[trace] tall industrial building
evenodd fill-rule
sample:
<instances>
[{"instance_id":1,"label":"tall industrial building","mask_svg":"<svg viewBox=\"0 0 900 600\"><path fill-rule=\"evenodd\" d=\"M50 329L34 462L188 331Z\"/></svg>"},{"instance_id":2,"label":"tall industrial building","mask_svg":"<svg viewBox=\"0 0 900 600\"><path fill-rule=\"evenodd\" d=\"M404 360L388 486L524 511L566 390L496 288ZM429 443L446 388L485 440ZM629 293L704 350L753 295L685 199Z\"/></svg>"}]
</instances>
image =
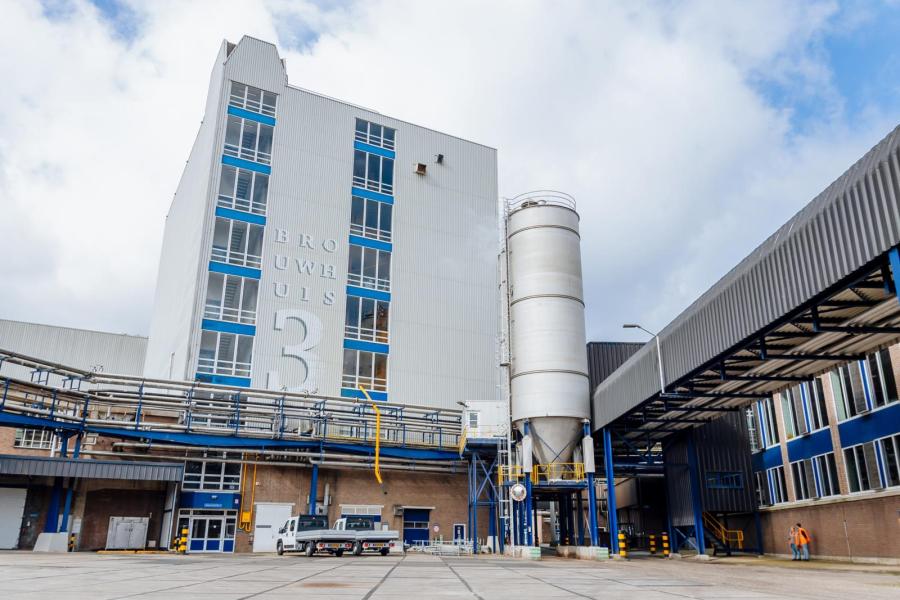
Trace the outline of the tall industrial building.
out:
<instances>
[{"instance_id":1,"label":"tall industrial building","mask_svg":"<svg viewBox=\"0 0 900 600\"><path fill-rule=\"evenodd\" d=\"M237 44L223 42L211 76L204 118L167 217L145 372L148 376L359 398L361 385L378 401L456 409L459 401L497 399L499 378L496 356L498 324L497 273L497 163L495 150L289 85L282 60L273 45L246 36Z\"/></svg>"}]
</instances>

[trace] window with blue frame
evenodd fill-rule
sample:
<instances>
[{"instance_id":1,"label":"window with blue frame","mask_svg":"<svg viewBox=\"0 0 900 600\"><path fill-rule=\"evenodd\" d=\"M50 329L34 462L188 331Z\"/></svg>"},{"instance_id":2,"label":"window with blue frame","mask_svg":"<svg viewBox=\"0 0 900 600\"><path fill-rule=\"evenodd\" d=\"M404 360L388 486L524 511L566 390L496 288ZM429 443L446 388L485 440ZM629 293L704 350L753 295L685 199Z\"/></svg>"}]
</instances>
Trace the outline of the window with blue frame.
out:
<instances>
[{"instance_id":1,"label":"window with blue frame","mask_svg":"<svg viewBox=\"0 0 900 600\"><path fill-rule=\"evenodd\" d=\"M263 226L220 217L216 217L211 256L213 261L230 264L243 267L259 269L262 262Z\"/></svg>"},{"instance_id":2,"label":"window with blue frame","mask_svg":"<svg viewBox=\"0 0 900 600\"><path fill-rule=\"evenodd\" d=\"M797 385L783 391L780 395L786 439L790 439L808 432L804 415L801 387Z\"/></svg>"},{"instance_id":3,"label":"window with blue frame","mask_svg":"<svg viewBox=\"0 0 900 600\"><path fill-rule=\"evenodd\" d=\"M787 502L788 499L783 466L778 466L767 470L767 476L770 494L769 498L771 504L777 504Z\"/></svg>"},{"instance_id":4,"label":"window with blue frame","mask_svg":"<svg viewBox=\"0 0 900 600\"><path fill-rule=\"evenodd\" d=\"M383 392L387 392L387 354L345 348L344 353L342 381L342 388L355 389L361 386L368 390Z\"/></svg>"},{"instance_id":5,"label":"window with blue frame","mask_svg":"<svg viewBox=\"0 0 900 600\"><path fill-rule=\"evenodd\" d=\"M814 476L811 459L804 459L790 463L796 500L805 500L816 496L815 478Z\"/></svg>"},{"instance_id":6,"label":"window with blue frame","mask_svg":"<svg viewBox=\"0 0 900 600\"><path fill-rule=\"evenodd\" d=\"M395 146L395 130L391 128L357 118L355 128L355 140L368 144L384 148L389 150L393 150Z\"/></svg>"},{"instance_id":7,"label":"window with blue frame","mask_svg":"<svg viewBox=\"0 0 900 600\"><path fill-rule=\"evenodd\" d=\"M224 155L269 165L272 157L273 127L256 121L235 116L229 114L227 122L224 149Z\"/></svg>"},{"instance_id":8,"label":"window with blue frame","mask_svg":"<svg viewBox=\"0 0 900 600\"><path fill-rule=\"evenodd\" d=\"M900 433L880 440L878 441L882 453L886 479L885 485L888 487L900 486Z\"/></svg>"},{"instance_id":9,"label":"window with blue frame","mask_svg":"<svg viewBox=\"0 0 900 600\"><path fill-rule=\"evenodd\" d=\"M198 373L211 374L239 377L250 378L253 347L253 337L251 336L222 332L203 330L201 336L201 343L198 362Z\"/></svg>"},{"instance_id":10,"label":"window with blue frame","mask_svg":"<svg viewBox=\"0 0 900 600\"><path fill-rule=\"evenodd\" d=\"M811 431L815 431L829 425L829 420L827 410L822 377L815 377L811 383L804 385L807 392L808 405L811 427Z\"/></svg>"},{"instance_id":11,"label":"window with blue frame","mask_svg":"<svg viewBox=\"0 0 900 600\"><path fill-rule=\"evenodd\" d=\"M838 418L841 422L867 410L866 395L862 373L858 362L842 365L830 374Z\"/></svg>"},{"instance_id":12,"label":"window with blue frame","mask_svg":"<svg viewBox=\"0 0 900 600\"><path fill-rule=\"evenodd\" d=\"M390 277L391 253L388 251L351 244L349 248L348 271L348 283L355 286L382 291L390 291Z\"/></svg>"},{"instance_id":13,"label":"window with blue frame","mask_svg":"<svg viewBox=\"0 0 900 600\"><path fill-rule=\"evenodd\" d=\"M352 196L350 233L356 235L385 242L391 242L392 236L392 216L393 208L391 204L357 196Z\"/></svg>"},{"instance_id":14,"label":"window with blue frame","mask_svg":"<svg viewBox=\"0 0 900 600\"><path fill-rule=\"evenodd\" d=\"M743 480L743 474L740 472L711 471L706 473L706 487L709 489L743 489L744 485Z\"/></svg>"},{"instance_id":15,"label":"window with blue frame","mask_svg":"<svg viewBox=\"0 0 900 600\"><path fill-rule=\"evenodd\" d=\"M877 408L898 401L898 390L894 372L894 368L889 349L884 349L868 355L866 359L871 387L873 407Z\"/></svg>"},{"instance_id":16,"label":"window with blue frame","mask_svg":"<svg viewBox=\"0 0 900 600\"><path fill-rule=\"evenodd\" d=\"M269 176L265 174L238 168L224 164L221 170L220 183L217 201L217 205L221 207L261 215L266 215L268 183Z\"/></svg>"},{"instance_id":17,"label":"window with blue frame","mask_svg":"<svg viewBox=\"0 0 900 600\"><path fill-rule=\"evenodd\" d=\"M820 489L820 496L824 497L836 495L840 495L840 488L834 451L814 457L812 460L818 478Z\"/></svg>"},{"instance_id":18,"label":"window with blue frame","mask_svg":"<svg viewBox=\"0 0 900 600\"><path fill-rule=\"evenodd\" d=\"M257 305L259 281L235 275L228 275L210 272L208 276L206 301L204 311L204 318L250 325L256 325Z\"/></svg>"},{"instance_id":19,"label":"window with blue frame","mask_svg":"<svg viewBox=\"0 0 900 600\"><path fill-rule=\"evenodd\" d=\"M867 442L844 449L844 456L850 492L859 492L882 488L878 467L876 442Z\"/></svg>"},{"instance_id":20,"label":"window with blue frame","mask_svg":"<svg viewBox=\"0 0 900 600\"><path fill-rule=\"evenodd\" d=\"M394 159L356 149L354 153L353 174L352 182L354 186L389 195L393 194L393 167Z\"/></svg>"},{"instance_id":21,"label":"window with blue frame","mask_svg":"<svg viewBox=\"0 0 900 600\"><path fill-rule=\"evenodd\" d=\"M389 303L385 301L348 295L347 300L345 324L345 338L384 343L389 343L388 329L389 325Z\"/></svg>"},{"instance_id":22,"label":"window with blue frame","mask_svg":"<svg viewBox=\"0 0 900 600\"><path fill-rule=\"evenodd\" d=\"M229 105L275 118L276 111L277 95L271 92L264 91L255 87L236 82L232 82L230 92L229 101Z\"/></svg>"}]
</instances>

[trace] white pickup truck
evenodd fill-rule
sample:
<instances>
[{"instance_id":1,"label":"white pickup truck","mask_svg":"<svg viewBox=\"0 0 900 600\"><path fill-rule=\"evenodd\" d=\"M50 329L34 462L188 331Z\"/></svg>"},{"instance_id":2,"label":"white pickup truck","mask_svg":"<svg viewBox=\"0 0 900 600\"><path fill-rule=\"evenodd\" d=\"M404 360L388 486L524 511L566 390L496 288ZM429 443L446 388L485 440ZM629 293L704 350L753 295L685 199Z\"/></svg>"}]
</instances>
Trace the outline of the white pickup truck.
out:
<instances>
[{"instance_id":1,"label":"white pickup truck","mask_svg":"<svg viewBox=\"0 0 900 600\"><path fill-rule=\"evenodd\" d=\"M356 541L356 535L351 531L328 529L327 517L309 515L291 516L279 530L276 545L276 551L278 555L288 552L303 552L308 556L312 556L316 551L325 552L338 556L352 549Z\"/></svg>"},{"instance_id":2,"label":"white pickup truck","mask_svg":"<svg viewBox=\"0 0 900 600\"><path fill-rule=\"evenodd\" d=\"M399 536L397 531L383 530L376 530L374 520L369 517L349 517L338 519L332 528L327 528L327 519L321 516L302 515L289 518L279 530L276 546L278 556L286 552L304 552L306 556L312 556L317 552L329 553L339 557L346 551L352 551L354 555L359 555L366 551L375 552L387 555Z\"/></svg>"},{"instance_id":3,"label":"white pickup truck","mask_svg":"<svg viewBox=\"0 0 900 600\"><path fill-rule=\"evenodd\" d=\"M376 529L374 518L361 516L339 518L334 525L334 529L345 531L351 531L355 533L355 542L353 546L353 554L358 556L365 552L378 552L383 556L387 555L397 542L399 535L397 531Z\"/></svg>"}]
</instances>

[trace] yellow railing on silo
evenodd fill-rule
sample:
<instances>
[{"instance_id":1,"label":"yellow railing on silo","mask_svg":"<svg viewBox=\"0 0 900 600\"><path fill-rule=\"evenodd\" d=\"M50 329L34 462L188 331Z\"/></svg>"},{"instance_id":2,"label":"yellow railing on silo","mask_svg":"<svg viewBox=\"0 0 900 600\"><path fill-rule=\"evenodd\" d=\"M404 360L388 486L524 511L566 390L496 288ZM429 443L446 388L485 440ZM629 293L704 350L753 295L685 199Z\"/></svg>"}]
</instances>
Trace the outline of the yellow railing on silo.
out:
<instances>
[{"instance_id":1,"label":"yellow railing on silo","mask_svg":"<svg viewBox=\"0 0 900 600\"><path fill-rule=\"evenodd\" d=\"M543 481L562 481L579 482L585 480L585 472L584 463L549 463L547 464L537 464L533 466L531 473L531 479L532 483L537 484Z\"/></svg>"}]
</instances>

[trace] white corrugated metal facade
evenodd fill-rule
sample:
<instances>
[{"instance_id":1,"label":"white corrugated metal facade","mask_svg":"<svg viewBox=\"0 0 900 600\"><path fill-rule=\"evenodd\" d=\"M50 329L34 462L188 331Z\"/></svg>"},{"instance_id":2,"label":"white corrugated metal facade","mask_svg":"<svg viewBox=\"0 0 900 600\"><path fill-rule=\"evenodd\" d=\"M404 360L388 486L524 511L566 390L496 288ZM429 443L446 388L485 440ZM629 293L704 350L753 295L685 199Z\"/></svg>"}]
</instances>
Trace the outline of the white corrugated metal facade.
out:
<instances>
[{"instance_id":1,"label":"white corrugated metal facade","mask_svg":"<svg viewBox=\"0 0 900 600\"><path fill-rule=\"evenodd\" d=\"M0 319L0 349L84 370L101 369L103 373L134 375L140 375L143 368L148 340L144 337L6 320ZM26 381L31 379L31 369L13 364L4 364L3 373ZM59 379L50 382L59 384Z\"/></svg>"},{"instance_id":2,"label":"white corrugated metal facade","mask_svg":"<svg viewBox=\"0 0 900 600\"><path fill-rule=\"evenodd\" d=\"M287 85L282 64L273 45L246 37L236 46L224 44L213 71L206 116L168 217L146 370L147 376L168 376L193 378L196 373L211 243L231 80L278 94L252 364L252 386L303 389L329 395L341 394L355 124L357 118L396 129L388 375L388 401L455 409L458 401L497 399L499 378L496 353L498 327L496 258L499 250L497 231L497 166L495 149L423 128ZM311 275L298 271L296 260L315 262ZM290 319L276 322L277 311L305 311ZM303 361L290 355L305 352L313 377L309 377ZM425 176L413 173L416 162L428 165ZM305 234L313 248L300 246ZM434 162L437 154L444 155L443 165Z\"/></svg>"}]
</instances>

